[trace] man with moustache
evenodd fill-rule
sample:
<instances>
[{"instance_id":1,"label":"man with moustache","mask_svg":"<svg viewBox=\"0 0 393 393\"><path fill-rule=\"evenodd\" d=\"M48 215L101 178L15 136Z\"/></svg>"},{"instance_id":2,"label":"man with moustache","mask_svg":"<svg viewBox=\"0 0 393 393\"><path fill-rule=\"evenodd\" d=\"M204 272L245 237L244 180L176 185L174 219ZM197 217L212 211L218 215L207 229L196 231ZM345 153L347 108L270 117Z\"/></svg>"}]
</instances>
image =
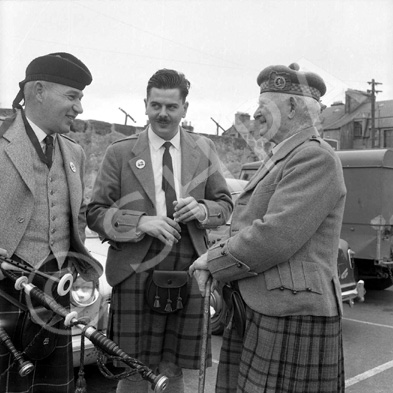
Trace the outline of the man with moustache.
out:
<instances>
[{"instance_id":1,"label":"man with moustache","mask_svg":"<svg viewBox=\"0 0 393 393\"><path fill-rule=\"evenodd\" d=\"M254 116L256 123L260 125L262 138L276 145L237 200L232 219L231 236L199 258L190 268L190 274L196 277L203 293L208 276L227 282L238 288L245 304L245 330L240 332L233 323L232 329L225 329L215 392L323 393L344 392L345 386L341 323L342 309L340 286L337 271L337 258L340 232L346 193L340 161L330 146L320 138L317 129L321 109L320 98L326 91L324 80L314 73L300 71L297 65L288 66L270 66L261 71L257 79L260 89L259 106Z\"/></svg>"},{"instance_id":2,"label":"man with moustache","mask_svg":"<svg viewBox=\"0 0 393 393\"><path fill-rule=\"evenodd\" d=\"M33 270L37 269L58 278L67 273L80 274L84 279L96 281L102 273L102 266L92 257L84 246L86 218L86 206L84 198L84 174L85 156L82 148L65 134L69 132L75 118L83 112L81 101L84 88L92 82L92 76L85 64L69 53L57 52L35 58L27 67L25 79L19 84L20 90L13 103L14 115L4 121L0 129L0 254L9 257ZM64 322L54 316L39 314L30 298L14 288L14 283L0 271L0 325L13 340L17 350L24 353L25 359L32 362L35 370L22 378L18 372L18 364L0 344L0 391L4 393L74 393L71 330L64 328ZM45 289L51 297L56 291L46 282L32 273L29 279L41 289ZM30 320L30 315L38 319L38 323L45 324L54 334L42 336L41 326ZM70 304L69 294L57 298L58 302L67 308ZM3 263L1 269L14 270L14 266ZM19 104L24 98L24 108Z\"/></svg>"},{"instance_id":3,"label":"man with moustache","mask_svg":"<svg viewBox=\"0 0 393 393\"><path fill-rule=\"evenodd\" d=\"M88 207L88 226L110 242L106 268L107 280L113 287L108 335L133 357L137 358L154 370L169 377L168 393L184 392L182 368L199 369L203 308L203 299L200 295L196 281L189 279L188 288L189 298L184 307L174 313L162 314L156 312L147 305L144 293L147 280L152 270L179 271L187 272L192 262L207 250L207 236L206 229L225 224L232 211L232 202L213 143L209 139L185 130L179 126L181 119L186 116L188 105L186 98L191 85L183 74L173 70L163 69L156 72L148 81L145 105L150 124L143 132L112 144L107 150L93 190L92 199ZM147 383L137 376L121 380L117 388L118 393L130 392L147 393Z\"/></svg>"}]
</instances>

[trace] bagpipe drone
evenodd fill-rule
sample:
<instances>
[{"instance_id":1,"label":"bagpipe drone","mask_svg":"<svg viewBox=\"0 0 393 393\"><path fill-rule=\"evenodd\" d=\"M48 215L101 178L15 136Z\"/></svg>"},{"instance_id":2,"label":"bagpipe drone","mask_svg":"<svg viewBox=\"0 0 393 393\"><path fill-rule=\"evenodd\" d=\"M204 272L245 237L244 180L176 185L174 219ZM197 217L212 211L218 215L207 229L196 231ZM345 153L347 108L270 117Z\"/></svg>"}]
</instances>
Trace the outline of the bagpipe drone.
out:
<instances>
[{"instance_id":1,"label":"bagpipe drone","mask_svg":"<svg viewBox=\"0 0 393 393\"><path fill-rule=\"evenodd\" d=\"M36 303L51 311L64 320L65 327L76 327L81 330L81 348L84 349L84 337L87 337L94 345L100 354L98 358L99 369L105 377L118 380L139 373L143 379L148 381L155 393L162 393L167 387L168 381L167 377L160 375L155 375L152 370L145 365L122 350L118 345L85 321L78 318L78 313L75 311L70 311L60 304L51 296L29 281L29 278L23 273L35 274L46 280L50 280L57 286L56 290L59 295L63 296L69 292L73 283L73 278L71 274L65 274L60 279L44 273L6 257L0 256L0 268L4 276L10 279L17 291L23 291L25 295ZM24 358L24 353L19 351L12 342L4 327L0 327L0 341L6 348L13 358L15 363L17 363L19 375L23 377L33 371L34 366L29 360ZM105 360L108 358L114 359L123 363L127 366L127 371L115 376L105 367ZM76 392L81 393L86 391L83 378L83 362L80 367L79 378L76 385ZM13 266L16 270L9 270L4 268L5 263ZM0 291L0 296L5 297L12 302L3 291ZM45 330L45 325L41 327Z\"/></svg>"}]
</instances>

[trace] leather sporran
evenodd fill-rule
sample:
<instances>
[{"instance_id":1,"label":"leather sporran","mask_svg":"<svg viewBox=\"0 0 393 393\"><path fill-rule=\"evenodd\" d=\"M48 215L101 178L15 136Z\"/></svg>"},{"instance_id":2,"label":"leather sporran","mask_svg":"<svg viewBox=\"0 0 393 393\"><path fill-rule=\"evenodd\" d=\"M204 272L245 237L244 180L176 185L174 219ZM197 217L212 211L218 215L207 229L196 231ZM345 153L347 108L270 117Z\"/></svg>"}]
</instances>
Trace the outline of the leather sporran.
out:
<instances>
[{"instance_id":1,"label":"leather sporran","mask_svg":"<svg viewBox=\"0 0 393 393\"><path fill-rule=\"evenodd\" d=\"M184 307L188 300L188 286L189 276L187 271L174 271L154 270L150 273L146 282L145 291L145 298L148 305L154 311L163 314L167 314L177 312Z\"/></svg>"},{"instance_id":2,"label":"leather sporran","mask_svg":"<svg viewBox=\"0 0 393 393\"><path fill-rule=\"evenodd\" d=\"M236 283L230 283L224 285L222 291L223 298L227 306L229 313L229 324L233 324L240 338L243 338L245 330L246 320L246 309L244 301L241 295Z\"/></svg>"},{"instance_id":3,"label":"leather sporran","mask_svg":"<svg viewBox=\"0 0 393 393\"><path fill-rule=\"evenodd\" d=\"M34 309L33 316L28 312L25 311L20 329L19 340L21 347L26 355L31 360L42 360L52 354L56 347L58 338L58 334L54 331L47 330L42 324L43 322L46 326L51 325L59 320L55 315L53 319L53 312L47 310L43 308Z\"/></svg>"}]
</instances>

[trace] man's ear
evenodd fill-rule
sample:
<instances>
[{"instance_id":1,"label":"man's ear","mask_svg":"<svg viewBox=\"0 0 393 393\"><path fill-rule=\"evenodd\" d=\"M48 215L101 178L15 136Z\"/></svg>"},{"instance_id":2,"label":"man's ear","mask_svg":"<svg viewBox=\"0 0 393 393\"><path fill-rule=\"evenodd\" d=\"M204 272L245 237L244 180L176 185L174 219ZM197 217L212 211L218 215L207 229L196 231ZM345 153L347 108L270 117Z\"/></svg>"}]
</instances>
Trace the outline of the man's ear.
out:
<instances>
[{"instance_id":1,"label":"man's ear","mask_svg":"<svg viewBox=\"0 0 393 393\"><path fill-rule=\"evenodd\" d=\"M294 97L290 97L289 100L289 110L288 117L289 119L293 119L294 118L297 106L297 103Z\"/></svg>"},{"instance_id":2,"label":"man's ear","mask_svg":"<svg viewBox=\"0 0 393 393\"><path fill-rule=\"evenodd\" d=\"M36 81L33 86L33 89L34 95L39 102L43 102L45 87L42 82L38 81Z\"/></svg>"},{"instance_id":3,"label":"man's ear","mask_svg":"<svg viewBox=\"0 0 393 393\"><path fill-rule=\"evenodd\" d=\"M183 114L182 118L185 118L186 116L189 104L187 101L186 101L183 106L184 110L184 114Z\"/></svg>"},{"instance_id":4,"label":"man's ear","mask_svg":"<svg viewBox=\"0 0 393 393\"><path fill-rule=\"evenodd\" d=\"M145 115L147 115L147 100L145 97L144 101L145 105Z\"/></svg>"}]
</instances>

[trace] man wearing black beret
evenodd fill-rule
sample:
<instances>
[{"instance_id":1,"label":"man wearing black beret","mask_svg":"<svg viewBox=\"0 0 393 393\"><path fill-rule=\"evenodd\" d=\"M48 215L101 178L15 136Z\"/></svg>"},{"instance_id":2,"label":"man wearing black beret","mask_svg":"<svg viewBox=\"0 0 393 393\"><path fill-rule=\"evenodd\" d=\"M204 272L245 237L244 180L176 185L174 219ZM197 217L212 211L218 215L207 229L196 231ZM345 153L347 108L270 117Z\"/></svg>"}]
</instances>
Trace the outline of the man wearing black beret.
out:
<instances>
[{"instance_id":1,"label":"man wearing black beret","mask_svg":"<svg viewBox=\"0 0 393 393\"><path fill-rule=\"evenodd\" d=\"M0 254L6 256L34 271L39 270L53 276L60 277L67 272L74 274L79 273L83 279L96 281L102 273L102 266L91 256L84 246L85 215L86 207L84 199L84 176L85 154L80 146L64 134L69 132L74 120L83 111L81 103L84 88L92 82L91 73L81 61L71 54L60 52L35 58L27 67L25 78L19 85L20 89L13 103L14 115L3 122L0 131ZM39 312L37 305L15 289L12 280L4 277L4 271L16 268L3 262L0 271L0 325L11 338L15 346L34 367L34 371L21 378L19 365L1 344L0 347L0 392L5 393L74 393L71 333L55 315ZM70 304L69 294L61 296L46 282L32 272L28 280L51 296L56 296L58 302L68 308ZM19 104L24 99L24 108Z\"/></svg>"},{"instance_id":2,"label":"man wearing black beret","mask_svg":"<svg viewBox=\"0 0 393 393\"><path fill-rule=\"evenodd\" d=\"M237 201L232 218L231 237L208 251L191 265L190 272L197 278L202 294L207 278L211 275L218 280L230 283L239 290L245 306L245 327L242 331L234 318L232 327L225 329L215 392L334 393L344 392L345 386L341 323L342 309L340 286L337 271L337 258L340 232L346 193L340 162L332 149L318 134L319 116L321 110L320 99L327 89L322 78L313 73L299 71L299 67L293 63L290 67L280 66L267 67L258 75L257 82L260 88L259 106L254 116L262 137L274 146Z\"/></svg>"}]
</instances>

